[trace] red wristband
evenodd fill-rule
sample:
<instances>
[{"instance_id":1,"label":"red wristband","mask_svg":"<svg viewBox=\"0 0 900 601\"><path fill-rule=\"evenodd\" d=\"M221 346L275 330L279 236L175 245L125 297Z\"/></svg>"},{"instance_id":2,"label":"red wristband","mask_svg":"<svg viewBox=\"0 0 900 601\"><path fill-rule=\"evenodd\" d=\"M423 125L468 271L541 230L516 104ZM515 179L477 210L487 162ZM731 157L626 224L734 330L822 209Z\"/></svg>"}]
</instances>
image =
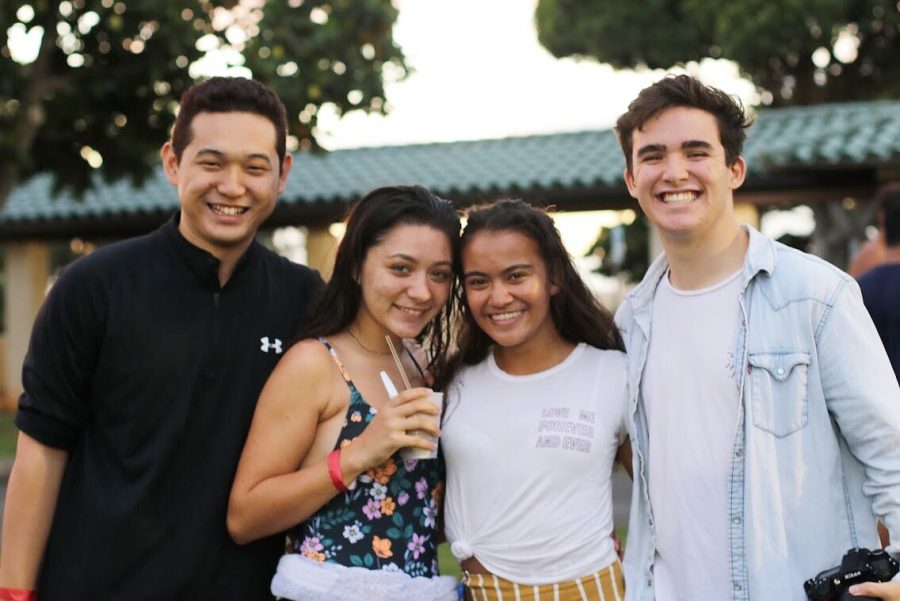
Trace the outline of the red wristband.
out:
<instances>
[{"instance_id":1,"label":"red wristband","mask_svg":"<svg viewBox=\"0 0 900 601\"><path fill-rule=\"evenodd\" d=\"M0 601L37 601L37 595L35 590L25 589L20 589L0 587Z\"/></svg>"},{"instance_id":2,"label":"red wristband","mask_svg":"<svg viewBox=\"0 0 900 601\"><path fill-rule=\"evenodd\" d=\"M349 491L348 487L345 485L340 463L341 449L334 449L328 456L327 462L328 464L328 472L332 483L337 490L344 493Z\"/></svg>"}]
</instances>

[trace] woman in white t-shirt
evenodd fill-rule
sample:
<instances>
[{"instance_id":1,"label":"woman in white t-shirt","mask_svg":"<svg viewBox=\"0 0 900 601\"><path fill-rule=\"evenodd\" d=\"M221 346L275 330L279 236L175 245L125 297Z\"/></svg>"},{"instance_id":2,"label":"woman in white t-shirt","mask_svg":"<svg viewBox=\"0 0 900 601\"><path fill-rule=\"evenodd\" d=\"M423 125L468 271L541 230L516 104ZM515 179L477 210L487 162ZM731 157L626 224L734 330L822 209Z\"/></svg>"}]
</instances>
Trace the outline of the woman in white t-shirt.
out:
<instances>
[{"instance_id":1,"label":"woman in white t-shirt","mask_svg":"<svg viewBox=\"0 0 900 601\"><path fill-rule=\"evenodd\" d=\"M621 568L612 535L611 470L617 457L631 470L630 450L625 435L626 405L626 367L622 341L610 314L595 299L576 272L550 216L520 200L510 200L471 210L461 243L463 297L458 368L449 387L441 440L447 467L446 532L452 551L463 567L467 598L483 600L501 599L618 600L624 596Z\"/></svg>"}]
</instances>

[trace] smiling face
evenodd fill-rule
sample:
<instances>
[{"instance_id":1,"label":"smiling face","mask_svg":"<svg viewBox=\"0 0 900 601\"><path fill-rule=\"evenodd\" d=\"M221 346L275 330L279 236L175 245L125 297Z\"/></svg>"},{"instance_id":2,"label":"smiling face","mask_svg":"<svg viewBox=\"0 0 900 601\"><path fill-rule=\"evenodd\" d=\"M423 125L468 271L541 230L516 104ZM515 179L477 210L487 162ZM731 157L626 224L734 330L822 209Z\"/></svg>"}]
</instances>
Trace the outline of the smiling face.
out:
<instances>
[{"instance_id":1,"label":"smiling face","mask_svg":"<svg viewBox=\"0 0 900 601\"><path fill-rule=\"evenodd\" d=\"M445 233L426 225L400 224L390 229L377 244L370 247L363 262L359 277L362 294L362 301L356 320L356 328L371 340L376 336L388 333L400 338L416 338L445 305L449 297L453 278L451 245Z\"/></svg>"},{"instance_id":2,"label":"smiling face","mask_svg":"<svg viewBox=\"0 0 900 601\"><path fill-rule=\"evenodd\" d=\"M720 141L716 117L705 111L693 108L677 107L668 109L648 121L632 134L632 169L625 172L625 180L630 194L637 200L650 221L658 230L664 242L701 242L732 234L736 225L733 214L733 191L743 183L746 163L739 156L732 166L726 165L725 151Z\"/></svg>"},{"instance_id":3,"label":"smiling face","mask_svg":"<svg viewBox=\"0 0 900 601\"><path fill-rule=\"evenodd\" d=\"M557 286L550 282L549 275L536 243L526 235L513 230L480 230L467 241L462 253L465 295L469 310L476 323L498 346L497 353L508 351L524 351L537 348L550 348L551 344L560 338L550 312L550 300L558 291Z\"/></svg>"},{"instance_id":4,"label":"smiling face","mask_svg":"<svg viewBox=\"0 0 900 601\"><path fill-rule=\"evenodd\" d=\"M222 260L239 257L252 241L258 228L273 211L277 197L284 189L291 163L290 154L279 164L275 141L276 131L271 121L261 115L245 112L210 113L201 111L191 122L191 141L184 149L179 162L171 143L164 145L161 153L167 180L177 188L181 210L179 230L187 240Z\"/></svg>"}]
</instances>

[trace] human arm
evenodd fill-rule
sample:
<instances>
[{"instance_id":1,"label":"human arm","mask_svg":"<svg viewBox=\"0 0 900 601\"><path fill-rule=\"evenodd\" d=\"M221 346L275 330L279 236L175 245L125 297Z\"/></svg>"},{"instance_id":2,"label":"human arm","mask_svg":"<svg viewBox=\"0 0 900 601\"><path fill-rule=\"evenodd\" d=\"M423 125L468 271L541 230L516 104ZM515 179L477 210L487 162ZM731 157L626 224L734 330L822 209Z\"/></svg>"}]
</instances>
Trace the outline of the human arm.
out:
<instances>
[{"instance_id":1,"label":"human arm","mask_svg":"<svg viewBox=\"0 0 900 601\"><path fill-rule=\"evenodd\" d=\"M616 460L626 472L633 481L633 468L632 461L633 457L630 443L630 439L626 438L619 447L616 454Z\"/></svg>"},{"instance_id":2,"label":"human arm","mask_svg":"<svg viewBox=\"0 0 900 601\"><path fill-rule=\"evenodd\" d=\"M818 329L816 349L819 357L822 389L828 409L852 453L863 467L865 476L863 491L872 503L872 510L885 525L895 541L887 550L895 557L900 549L896 544L900 536L900 389L876 330L863 304L856 282L847 281L837 293L832 306L823 319Z\"/></svg>"},{"instance_id":3,"label":"human arm","mask_svg":"<svg viewBox=\"0 0 900 601\"><path fill-rule=\"evenodd\" d=\"M227 521L229 533L239 545L283 531L305 520L338 493L329 475L327 457L334 445L332 440L316 440L320 424L347 406L338 397L348 391L325 348L318 341L304 341L292 347L276 367L262 392L238 467L229 502ZM430 391L421 387L402 392L382 405L363 433L341 450L340 465L345 485L365 471L382 463L401 447L433 448L433 443L406 433L418 429L438 436L437 426L426 414L436 415L438 410L428 398ZM333 386L337 378L340 386Z\"/></svg>"},{"instance_id":4,"label":"human arm","mask_svg":"<svg viewBox=\"0 0 900 601\"><path fill-rule=\"evenodd\" d=\"M31 589L35 587L52 525L64 472L68 461L68 450L76 444L89 411L88 399L103 323L104 290L90 270L84 270L82 261L67 268L55 283L36 318L22 372L23 393L15 419L19 430L15 460L9 477L4 508L0 561L0 587Z\"/></svg>"},{"instance_id":5,"label":"human arm","mask_svg":"<svg viewBox=\"0 0 900 601\"><path fill-rule=\"evenodd\" d=\"M0 586L23 589L34 589L54 514L61 482L68 455L66 451L43 445L24 433L19 433L16 457L9 479L4 509L0 563Z\"/></svg>"},{"instance_id":6,"label":"human arm","mask_svg":"<svg viewBox=\"0 0 900 601\"><path fill-rule=\"evenodd\" d=\"M862 275L874 267L885 261L886 245L880 231L876 238L868 240L861 245L855 254L851 259L847 270L850 275L857 279Z\"/></svg>"}]
</instances>

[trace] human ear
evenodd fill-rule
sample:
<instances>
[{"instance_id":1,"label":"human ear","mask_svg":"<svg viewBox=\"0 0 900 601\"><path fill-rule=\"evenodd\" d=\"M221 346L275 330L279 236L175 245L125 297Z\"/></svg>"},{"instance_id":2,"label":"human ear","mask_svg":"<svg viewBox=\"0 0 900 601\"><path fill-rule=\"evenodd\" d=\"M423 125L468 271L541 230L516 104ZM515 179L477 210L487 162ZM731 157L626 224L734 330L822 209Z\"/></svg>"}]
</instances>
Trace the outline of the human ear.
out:
<instances>
[{"instance_id":1,"label":"human ear","mask_svg":"<svg viewBox=\"0 0 900 601\"><path fill-rule=\"evenodd\" d=\"M278 193L281 194L285 191L288 175L292 167L293 159L291 153L286 153L284 158L280 166L279 179Z\"/></svg>"},{"instance_id":2,"label":"human ear","mask_svg":"<svg viewBox=\"0 0 900 601\"><path fill-rule=\"evenodd\" d=\"M729 167L730 173L730 185L732 190L739 188L744 182L746 175L746 161L740 156L735 160L734 164Z\"/></svg>"},{"instance_id":3,"label":"human ear","mask_svg":"<svg viewBox=\"0 0 900 601\"><path fill-rule=\"evenodd\" d=\"M631 197L638 200L637 190L636 188L633 174L630 169L626 167L624 171L623 176L626 186Z\"/></svg>"},{"instance_id":4,"label":"human ear","mask_svg":"<svg viewBox=\"0 0 900 601\"><path fill-rule=\"evenodd\" d=\"M167 141L160 149L160 156L166 179L174 186L178 186L178 159L171 141Z\"/></svg>"}]
</instances>

